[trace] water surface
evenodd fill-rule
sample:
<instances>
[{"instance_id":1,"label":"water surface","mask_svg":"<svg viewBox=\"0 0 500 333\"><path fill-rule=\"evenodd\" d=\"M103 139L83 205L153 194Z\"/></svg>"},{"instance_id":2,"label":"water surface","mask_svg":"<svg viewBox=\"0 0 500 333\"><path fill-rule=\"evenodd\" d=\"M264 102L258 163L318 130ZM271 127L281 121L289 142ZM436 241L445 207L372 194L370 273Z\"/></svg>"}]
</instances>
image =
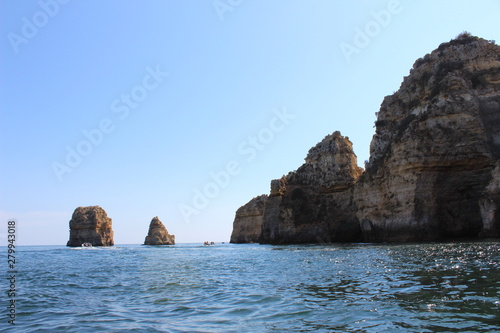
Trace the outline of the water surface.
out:
<instances>
[{"instance_id":1,"label":"water surface","mask_svg":"<svg viewBox=\"0 0 500 333\"><path fill-rule=\"evenodd\" d=\"M17 270L17 332L285 332L485 332L500 331L500 242L495 242L458 243L409 245L368 245L364 244L283 246L219 244L215 246L192 244L158 247L132 245L87 249L68 248L62 246L40 247L19 247ZM1 327L7 327L5 314Z\"/></svg>"}]
</instances>

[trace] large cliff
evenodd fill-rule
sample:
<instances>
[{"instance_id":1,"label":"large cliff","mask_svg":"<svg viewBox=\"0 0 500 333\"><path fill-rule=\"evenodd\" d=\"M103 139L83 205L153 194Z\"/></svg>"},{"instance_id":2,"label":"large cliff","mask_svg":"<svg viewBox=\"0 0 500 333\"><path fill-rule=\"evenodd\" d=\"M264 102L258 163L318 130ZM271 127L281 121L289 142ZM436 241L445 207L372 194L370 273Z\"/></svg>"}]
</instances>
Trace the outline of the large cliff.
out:
<instances>
[{"instance_id":1,"label":"large cliff","mask_svg":"<svg viewBox=\"0 0 500 333\"><path fill-rule=\"evenodd\" d=\"M376 123L376 131L370 147L370 159L363 178L355 189L354 200L357 206L357 215L366 241L409 241L467 237L476 238L484 228L479 202L484 198L486 186L492 181L492 172L500 156L500 47L485 40L464 34L451 42L440 45L438 49L416 61L410 75L404 79L398 92L384 99Z\"/></svg>"},{"instance_id":2,"label":"large cliff","mask_svg":"<svg viewBox=\"0 0 500 333\"><path fill-rule=\"evenodd\" d=\"M112 220L107 215L105 211L99 206L89 206L87 207L80 207L76 208L69 223L70 229L70 237L67 246L74 247L78 247L85 243L89 243L93 246L110 246L114 245L112 225Z\"/></svg>"},{"instance_id":3,"label":"large cliff","mask_svg":"<svg viewBox=\"0 0 500 333\"><path fill-rule=\"evenodd\" d=\"M261 243L292 243L338 241L417 241L455 238L500 237L500 79L500 47L491 42L466 34L462 34L416 62L396 93L385 98L378 113L375 133L370 148L370 158L364 173L356 165L356 158L349 141L338 133L329 136L310 151L305 164L296 171L271 183L271 193L264 206Z\"/></svg>"}]
</instances>

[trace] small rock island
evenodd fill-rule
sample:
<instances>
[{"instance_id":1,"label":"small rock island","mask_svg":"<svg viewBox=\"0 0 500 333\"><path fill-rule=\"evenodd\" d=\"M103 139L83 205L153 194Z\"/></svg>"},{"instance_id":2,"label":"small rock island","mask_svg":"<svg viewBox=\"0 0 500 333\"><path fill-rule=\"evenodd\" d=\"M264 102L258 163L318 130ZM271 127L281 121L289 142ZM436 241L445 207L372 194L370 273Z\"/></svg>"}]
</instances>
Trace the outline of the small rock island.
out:
<instances>
[{"instance_id":1,"label":"small rock island","mask_svg":"<svg viewBox=\"0 0 500 333\"><path fill-rule=\"evenodd\" d=\"M175 236L169 234L166 228L156 215L151 221L149 228L148 234L145 239L144 245L175 245Z\"/></svg>"},{"instance_id":2,"label":"small rock island","mask_svg":"<svg viewBox=\"0 0 500 333\"><path fill-rule=\"evenodd\" d=\"M88 243L94 246L114 246L112 223L112 219L108 217L104 209L99 206L89 206L87 207L80 207L76 208L69 223L70 229L70 237L67 246L72 247L80 247L83 243Z\"/></svg>"}]
</instances>

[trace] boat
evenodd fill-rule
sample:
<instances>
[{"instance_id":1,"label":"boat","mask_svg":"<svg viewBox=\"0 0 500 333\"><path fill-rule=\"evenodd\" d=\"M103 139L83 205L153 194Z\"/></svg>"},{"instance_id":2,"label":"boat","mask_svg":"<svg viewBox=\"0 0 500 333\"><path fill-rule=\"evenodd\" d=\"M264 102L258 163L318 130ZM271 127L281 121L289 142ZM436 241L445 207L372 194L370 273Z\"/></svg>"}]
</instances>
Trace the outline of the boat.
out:
<instances>
[{"instance_id":1,"label":"boat","mask_svg":"<svg viewBox=\"0 0 500 333\"><path fill-rule=\"evenodd\" d=\"M88 242L84 242L86 243L82 243L81 247L84 248L92 248L92 244Z\"/></svg>"}]
</instances>

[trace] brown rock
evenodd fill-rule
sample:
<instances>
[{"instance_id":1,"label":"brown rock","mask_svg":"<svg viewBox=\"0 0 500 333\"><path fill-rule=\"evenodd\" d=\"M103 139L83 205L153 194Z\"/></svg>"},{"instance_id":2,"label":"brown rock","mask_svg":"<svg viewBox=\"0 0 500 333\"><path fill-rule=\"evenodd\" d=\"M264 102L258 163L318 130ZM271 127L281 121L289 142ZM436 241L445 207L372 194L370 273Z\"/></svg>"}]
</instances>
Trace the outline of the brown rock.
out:
<instances>
[{"instance_id":1,"label":"brown rock","mask_svg":"<svg viewBox=\"0 0 500 333\"><path fill-rule=\"evenodd\" d=\"M231 243L254 243L259 242L262 231L262 227L264 208L265 204L268 199L268 195L262 195L254 198L246 204L237 210L233 224L233 229L230 240Z\"/></svg>"},{"instance_id":2,"label":"brown rock","mask_svg":"<svg viewBox=\"0 0 500 333\"><path fill-rule=\"evenodd\" d=\"M359 223L352 219L355 208L352 204L352 189L357 180L362 173L362 169L357 166L357 159L352 149L352 143L337 131L325 138L309 151L304 163L297 171L289 173L285 178L271 181L271 194L266 202L264 211L261 242L268 243L297 243L347 241L356 241L360 239Z\"/></svg>"},{"instance_id":3,"label":"brown rock","mask_svg":"<svg viewBox=\"0 0 500 333\"><path fill-rule=\"evenodd\" d=\"M355 189L354 200L358 208L356 217L360 220L365 241L413 241L468 237L475 238L484 227L479 204L486 186L490 182L494 166L500 155L500 47L487 41L466 34L448 43L442 44L438 49L416 62L410 76L405 78L398 92L384 99L376 124L376 131L371 144L371 154L366 172Z\"/></svg>"},{"instance_id":4,"label":"brown rock","mask_svg":"<svg viewBox=\"0 0 500 333\"><path fill-rule=\"evenodd\" d=\"M500 237L500 47L491 42L463 33L456 39L440 45L438 49L418 60L398 91L384 99L376 123L376 131L370 146L370 157L364 173L357 166L351 143L336 132L311 149L303 166L286 176L271 183L271 193L264 206L261 241L267 243L291 243L365 240L372 242L395 241L423 241L456 238Z\"/></svg>"},{"instance_id":5,"label":"brown rock","mask_svg":"<svg viewBox=\"0 0 500 333\"><path fill-rule=\"evenodd\" d=\"M74 247L78 247L85 243L89 243L93 246L110 246L114 245L112 225L112 221L101 207L97 206L91 206L87 207L80 207L76 208L69 223L70 229L70 237L67 246Z\"/></svg>"},{"instance_id":6,"label":"brown rock","mask_svg":"<svg viewBox=\"0 0 500 333\"><path fill-rule=\"evenodd\" d=\"M145 239L144 245L175 245L175 236L169 234L166 228L163 224L158 217L154 217L150 223L148 234Z\"/></svg>"}]
</instances>

